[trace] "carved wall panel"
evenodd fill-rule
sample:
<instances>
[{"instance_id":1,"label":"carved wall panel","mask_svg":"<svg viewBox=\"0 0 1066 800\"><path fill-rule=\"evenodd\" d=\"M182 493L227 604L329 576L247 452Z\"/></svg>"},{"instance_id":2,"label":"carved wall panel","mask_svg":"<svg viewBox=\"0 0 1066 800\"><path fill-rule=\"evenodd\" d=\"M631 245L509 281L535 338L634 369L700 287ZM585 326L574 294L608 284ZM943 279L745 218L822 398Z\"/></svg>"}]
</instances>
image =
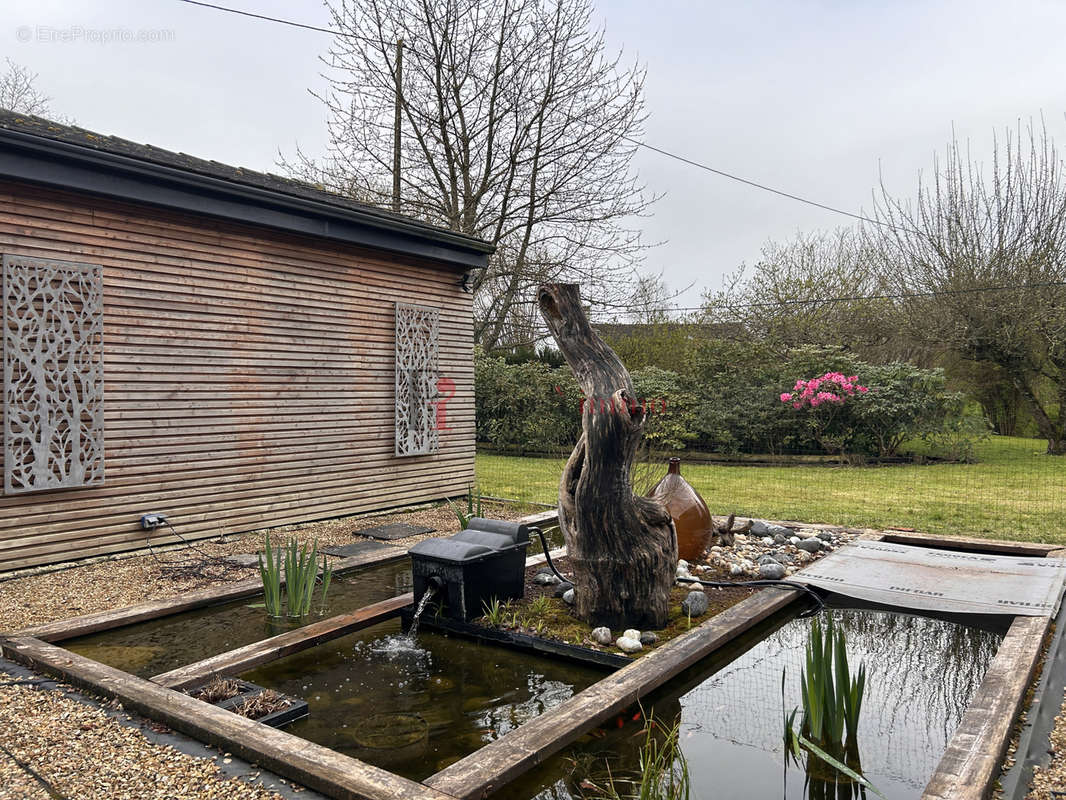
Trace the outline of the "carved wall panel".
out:
<instances>
[{"instance_id":1,"label":"carved wall panel","mask_svg":"<svg viewBox=\"0 0 1066 800\"><path fill-rule=\"evenodd\" d=\"M397 456L419 455L437 452L439 444L439 434L434 413L437 396L440 315L438 310L409 304L397 303L395 330L396 339L395 362L395 452Z\"/></svg>"},{"instance_id":2,"label":"carved wall panel","mask_svg":"<svg viewBox=\"0 0 1066 800\"><path fill-rule=\"evenodd\" d=\"M103 338L102 272L101 266L5 255L2 262L4 379L4 492L16 493L100 484L104 481Z\"/></svg>"}]
</instances>

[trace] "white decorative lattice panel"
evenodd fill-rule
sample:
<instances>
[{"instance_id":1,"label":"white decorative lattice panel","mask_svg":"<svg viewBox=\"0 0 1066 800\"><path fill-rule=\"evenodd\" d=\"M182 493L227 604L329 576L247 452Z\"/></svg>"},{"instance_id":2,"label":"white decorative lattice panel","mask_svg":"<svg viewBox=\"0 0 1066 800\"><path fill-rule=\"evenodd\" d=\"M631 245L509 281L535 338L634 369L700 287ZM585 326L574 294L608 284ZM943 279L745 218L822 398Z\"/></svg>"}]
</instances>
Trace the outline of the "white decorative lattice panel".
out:
<instances>
[{"instance_id":1,"label":"white decorative lattice panel","mask_svg":"<svg viewBox=\"0 0 1066 800\"><path fill-rule=\"evenodd\" d=\"M435 417L435 406L437 394L440 315L438 310L409 304L397 303L395 330L396 339L395 418L395 454L399 456L420 455L436 452L439 445L439 434Z\"/></svg>"},{"instance_id":2,"label":"white decorative lattice panel","mask_svg":"<svg viewBox=\"0 0 1066 800\"><path fill-rule=\"evenodd\" d=\"M3 256L4 433L4 490L6 494L101 484L104 479L103 358L102 274L100 266L7 255Z\"/></svg>"}]
</instances>

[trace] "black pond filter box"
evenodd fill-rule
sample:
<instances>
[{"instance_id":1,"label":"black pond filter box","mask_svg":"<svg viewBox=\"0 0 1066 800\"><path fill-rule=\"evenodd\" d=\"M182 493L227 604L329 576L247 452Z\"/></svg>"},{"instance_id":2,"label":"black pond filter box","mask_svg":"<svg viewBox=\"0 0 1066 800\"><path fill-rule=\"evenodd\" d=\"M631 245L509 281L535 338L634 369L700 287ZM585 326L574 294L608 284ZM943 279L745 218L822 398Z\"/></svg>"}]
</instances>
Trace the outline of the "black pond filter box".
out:
<instances>
[{"instance_id":1,"label":"black pond filter box","mask_svg":"<svg viewBox=\"0 0 1066 800\"><path fill-rule=\"evenodd\" d=\"M496 600L501 602L524 595L525 552L529 542L529 526L517 523L479 518L469 520L467 529L450 537L425 539L411 548L414 599L417 608L428 588L433 587L444 617L465 621L484 615L486 607Z\"/></svg>"}]
</instances>

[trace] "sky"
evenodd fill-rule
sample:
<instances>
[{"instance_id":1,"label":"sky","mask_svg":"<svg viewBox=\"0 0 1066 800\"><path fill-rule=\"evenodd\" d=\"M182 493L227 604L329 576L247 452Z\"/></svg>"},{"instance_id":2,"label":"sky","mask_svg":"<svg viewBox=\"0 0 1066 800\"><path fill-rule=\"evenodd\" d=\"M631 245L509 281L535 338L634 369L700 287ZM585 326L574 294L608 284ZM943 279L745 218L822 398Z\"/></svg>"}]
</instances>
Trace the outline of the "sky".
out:
<instances>
[{"instance_id":1,"label":"sky","mask_svg":"<svg viewBox=\"0 0 1066 800\"><path fill-rule=\"evenodd\" d=\"M648 2L644 0L599 0L595 10L610 49L646 66L646 143L767 185L856 213L868 212L881 179L895 196L913 196L920 170L927 170L955 133L979 159L989 154L993 133L1043 115L1050 133L1066 148L1066 57L1060 41L1066 26L1066 0L859 1ZM3 0L0 16L0 54L38 73L37 87L52 97L52 108L92 130L253 169L277 171L278 152L321 154L326 144L325 109L309 91L326 87L318 59L328 49L328 35L195 7L173 0ZM765 241L851 224L849 219L716 176L649 151L639 151L634 165L651 193L662 194L650 218L639 220L646 242L661 242L646 257L644 268L677 289L687 288L678 305L698 305L701 291L715 289L743 262L755 262ZM221 4L325 27L328 11L316 0L217 0Z\"/></svg>"}]
</instances>

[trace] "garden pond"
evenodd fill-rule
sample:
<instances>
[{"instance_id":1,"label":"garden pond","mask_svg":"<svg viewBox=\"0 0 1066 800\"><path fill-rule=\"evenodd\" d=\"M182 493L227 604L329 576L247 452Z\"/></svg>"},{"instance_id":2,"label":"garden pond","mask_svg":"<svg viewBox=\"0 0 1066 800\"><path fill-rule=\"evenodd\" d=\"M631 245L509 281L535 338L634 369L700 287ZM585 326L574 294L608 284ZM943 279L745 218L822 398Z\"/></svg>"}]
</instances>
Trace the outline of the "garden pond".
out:
<instances>
[{"instance_id":1,"label":"garden pond","mask_svg":"<svg viewBox=\"0 0 1066 800\"><path fill-rule=\"evenodd\" d=\"M311 714L286 731L418 781L425 778L593 684L607 673L600 669L446 636L424 627L414 642L402 634L399 620L393 620L243 673L240 678L308 701ZM835 787L807 774L802 763L787 766L782 741L784 713L800 704L798 684L811 622L786 612L761 624L685 672L645 699L639 715L631 712L594 731L496 794L508 800L595 797L592 783L601 785L609 772L622 776L637 769L645 714L668 726L679 720L679 745L687 761L695 799L859 797L857 785ZM825 611L845 634L851 663L866 662L868 676L858 741L862 773L890 800L918 799L990 663L1006 630L1006 617L955 621L869 608L839 607ZM276 634L252 599L188 612L66 642L68 649L143 676L153 675ZM336 577L325 614L342 613L410 590L410 568L402 561Z\"/></svg>"}]
</instances>

